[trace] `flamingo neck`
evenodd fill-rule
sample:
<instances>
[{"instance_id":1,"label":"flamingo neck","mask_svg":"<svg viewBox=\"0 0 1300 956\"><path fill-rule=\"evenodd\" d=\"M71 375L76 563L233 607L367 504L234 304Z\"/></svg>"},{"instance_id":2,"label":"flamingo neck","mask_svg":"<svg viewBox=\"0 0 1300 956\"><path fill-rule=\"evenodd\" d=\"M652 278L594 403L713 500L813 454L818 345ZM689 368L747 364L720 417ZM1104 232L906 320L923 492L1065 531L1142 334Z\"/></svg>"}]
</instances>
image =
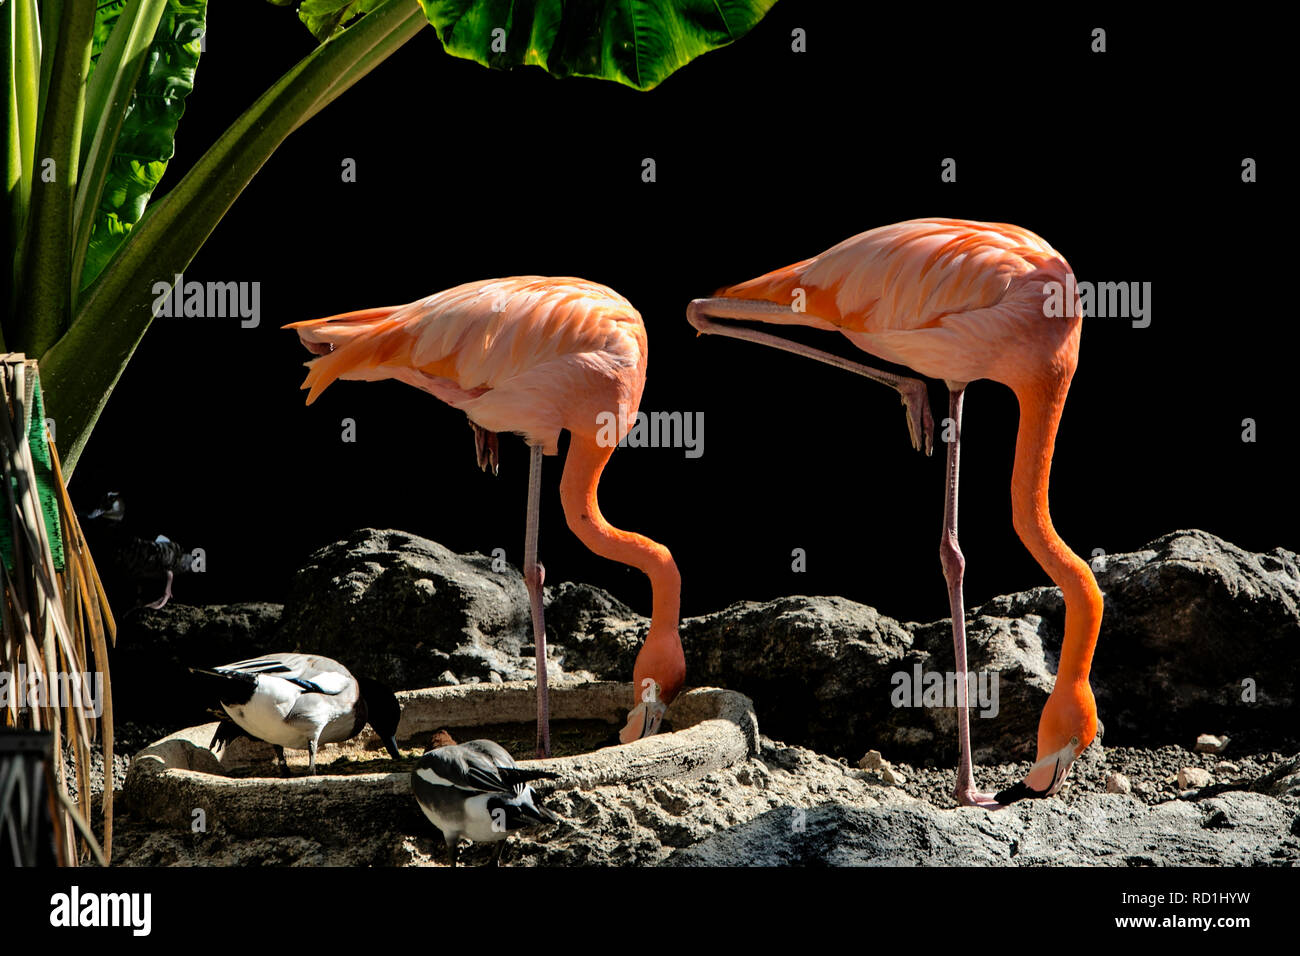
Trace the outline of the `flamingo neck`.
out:
<instances>
[{"instance_id":1,"label":"flamingo neck","mask_svg":"<svg viewBox=\"0 0 1300 956\"><path fill-rule=\"evenodd\" d=\"M572 433L560 487L562 503L569 527L590 550L601 556L639 569L649 577L654 597L650 630L641 653L648 660L663 654L680 661L682 652L678 630L680 607L680 574L669 550L664 546L643 535L614 528L602 517L597 498L597 489L602 472L613 451L613 447L602 447L592 438Z\"/></svg>"},{"instance_id":2,"label":"flamingo neck","mask_svg":"<svg viewBox=\"0 0 1300 956\"><path fill-rule=\"evenodd\" d=\"M1055 437L1069 384L1069 375L1057 384L1017 390L1020 414L1012 482L1012 506L1014 527L1026 547L1062 592L1066 609L1064 638L1058 670L1058 686L1064 681L1074 685L1087 684L1093 655L1100 628L1103 605L1102 594L1087 563L1067 547L1053 527L1048 504L1048 490Z\"/></svg>"}]
</instances>

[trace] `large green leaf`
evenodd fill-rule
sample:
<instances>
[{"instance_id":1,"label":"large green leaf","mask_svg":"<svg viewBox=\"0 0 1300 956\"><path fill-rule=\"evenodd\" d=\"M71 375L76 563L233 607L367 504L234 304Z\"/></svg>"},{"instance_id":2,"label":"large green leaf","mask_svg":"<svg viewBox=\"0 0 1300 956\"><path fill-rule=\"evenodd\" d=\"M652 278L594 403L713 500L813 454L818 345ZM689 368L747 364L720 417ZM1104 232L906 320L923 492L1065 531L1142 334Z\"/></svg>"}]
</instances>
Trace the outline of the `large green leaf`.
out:
<instances>
[{"instance_id":1,"label":"large green leaf","mask_svg":"<svg viewBox=\"0 0 1300 956\"><path fill-rule=\"evenodd\" d=\"M337 32L345 28L355 18L370 12L380 5L381 0L303 0L298 11L299 18L308 28L318 41L324 42Z\"/></svg>"},{"instance_id":2,"label":"large green leaf","mask_svg":"<svg viewBox=\"0 0 1300 956\"><path fill-rule=\"evenodd\" d=\"M205 24L206 0L168 0L136 86L133 99L124 118L92 226L79 288L87 288L113 257L133 226L139 221L174 152L176 130L184 111L184 100L193 87ZM110 35L122 5L110 5L109 15L101 15L96 24L93 55L97 60Z\"/></svg>"},{"instance_id":3,"label":"large green leaf","mask_svg":"<svg viewBox=\"0 0 1300 956\"><path fill-rule=\"evenodd\" d=\"M448 53L499 69L535 64L558 76L585 76L617 81L640 90L649 90L696 57L740 38L764 16L777 0L418 0Z\"/></svg>"}]
</instances>

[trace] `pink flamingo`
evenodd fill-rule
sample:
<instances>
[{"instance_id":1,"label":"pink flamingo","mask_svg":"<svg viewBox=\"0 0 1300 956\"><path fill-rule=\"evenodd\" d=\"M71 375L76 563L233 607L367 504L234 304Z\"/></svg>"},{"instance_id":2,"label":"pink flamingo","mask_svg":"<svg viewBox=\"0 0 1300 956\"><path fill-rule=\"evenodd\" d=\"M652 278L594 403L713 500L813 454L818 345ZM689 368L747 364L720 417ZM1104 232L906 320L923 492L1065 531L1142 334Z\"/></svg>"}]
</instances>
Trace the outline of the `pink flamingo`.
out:
<instances>
[{"instance_id":1,"label":"pink flamingo","mask_svg":"<svg viewBox=\"0 0 1300 956\"><path fill-rule=\"evenodd\" d=\"M646 380L647 338L640 314L626 299L609 288L582 279L526 276L470 282L403 306L376 308L290 324L313 354L305 382L309 405L336 379L377 380L392 378L410 384L465 412L473 428L480 467L498 470L497 432L521 434L531 449L525 545L524 577L530 597L536 652L539 757L550 755L549 711L542 592L544 569L537 561L542 455L557 455L560 430L567 429L571 437L559 490L569 528L596 554L636 567L649 577L654 595L650 630L634 665L634 700L621 738L624 743L657 732L666 709L684 685L685 666L679 631L680 574L668 549L649 538L612 527L601 514L596 494L602 470L635 416Z\"/></svg>"},{"instance_id":2,"label":"pink flamingo","mask_svg":"<svg viewBox=\"0 0 1300 956\"><path fill-rule=\"evenodd\" d=\"M1013 225L946 219L919 219L874 229L849 239L815 257L721 290L714 297L692 301L687 316L696 329L769 345L840 367L894 388L902 397L913 446L931 453L933 426L924 382L848 361L770 334L713 319L809 326L839 332L867 353L947 382L953 433L947 449L947 487L940 555L949 593L957 674L967 674L962 582L965 564L957 536L959 446L963 392L969 382L984 378L1007 384L1018 397L1020 416L1011 486L1014 526L1023 543L1063 593L1066 609L1065 633L1056 682L1039 720L1036 762L1023 781L992 796L976 790L972 767L966 680L957 680L959 762L954 796L960 804L994 808L1025 797L1045 797L1058 791L1075 758L1093 741L1097 726L1096 706L1088 678L1104 604L1090 567L1068 548L1053 528L1048 506L1050 466L1061 412L1077 362L1082 317L1076 297L1064 303L1068 263L1039 236Z\"/></svg>"}]
</instances>

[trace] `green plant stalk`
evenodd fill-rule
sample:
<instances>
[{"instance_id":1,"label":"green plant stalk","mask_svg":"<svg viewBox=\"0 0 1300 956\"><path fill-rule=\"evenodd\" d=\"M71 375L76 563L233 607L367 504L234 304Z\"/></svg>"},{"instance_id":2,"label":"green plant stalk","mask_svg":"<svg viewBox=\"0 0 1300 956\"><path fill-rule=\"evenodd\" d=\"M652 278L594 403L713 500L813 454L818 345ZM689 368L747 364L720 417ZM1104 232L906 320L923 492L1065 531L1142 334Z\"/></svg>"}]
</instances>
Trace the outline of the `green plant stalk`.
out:
<instances>
[{"instance_id":1,"label":"green plant stalk","mask_svg":"<svg viewBox=\"0 0 1300 956\"><path fill-rule=\"evenodd\" d=\"M42 55L40 63L40 77L38 93L38 110L36 134L39 139L48 97L54 59L52 53L62 14L63 0L38 0L40 47Z\"/></svg>"},{"instance_id":2,"label":"green plant stalk","mask_svg":"<svg viewBox=\"0 0 1300 956\"><path fill-rule=\"evenodd\" d=\"M36 0L12 0L7 6L4 29L6 75L9 80L6 167L6 185L9 199L6 240L14 254L11 264L10 295L6 297L0 317L0 350L4 349L4 331L12 327L12 317L16 308L20 258L16 253L20 248L30 196L33 159L35 149L40 81L40 31Z\"/></svg>"},{"instance_id":3,"label":"green plant stalk","mask_svg":"<svg viewBox=\"0 0 1300 956\"><path fill-rule=\"evenodd\" d=\"M58 424L65 476L70 478L89 435L118 379L152 320L155 282L171 283L183 271L243 189L284 139L428 25L419 6L410 0L388 0L383 5L306 56L242 114L168 194L151 205L102 274L85 293L70 330L41 357L41 370L49 411Z\"/></svg>"},{"instance_id":4,"label":"green plant stalk","mask_svg":"<svg viewBox=\"0 0 1300 956\"><path fill-rule=\"evenodd\" d=\"M85 116L93 128L82 140L80 162L81 173L73 213L74 222L70 295L75 303L96 214L125 117L132 100L133 93L166 6L166 0L132 0L119 17L91 75L87 92Z\"/></svg>"},{"instance_id":5,"label":"green plant stalk","mask_svg":"<svg viewBox=\"0 0 1300 956\"><path fill-rule=\"evenodd\" d=\"M24 231L25 247L19 282L18 308L14 323L17 334L13 346L31 356L40 355L56 342L66 326L71 306L70 270L72 258L72 209L76 190L86 79L88 73L95 13L94 3L69 3L63 10L54 49L46 48L54 62L34 160L31 199ZM46 159L53 159L53 182L44 182L42 165Z\"/></svg>"}]
</instances>

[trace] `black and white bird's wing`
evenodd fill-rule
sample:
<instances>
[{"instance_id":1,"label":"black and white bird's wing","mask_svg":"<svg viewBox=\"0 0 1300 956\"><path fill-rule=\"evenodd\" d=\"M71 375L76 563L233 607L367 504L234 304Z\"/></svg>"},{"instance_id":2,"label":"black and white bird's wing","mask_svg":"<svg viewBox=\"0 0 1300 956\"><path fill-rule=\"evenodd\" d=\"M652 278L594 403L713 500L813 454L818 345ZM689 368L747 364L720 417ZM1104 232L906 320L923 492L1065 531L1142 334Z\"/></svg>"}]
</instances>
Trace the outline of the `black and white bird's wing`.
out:
<instances>
[{"instance_id":1,"label":"black and white bird's wing","mask_svg":"<svg viewBox=\"0 0 1300 956\"><path fill-rule=\"evenodd\" d=\"M554 779L557 775L553 772L537 769L527 769L519 767L514 759L505 749L495 742L487 739L468 741L461 746L474 750L493 763L496 769L496 775L507 788L513 788L518 785L541 779Z\"/></svg>"},{"instance_id":2,"label":"black and white bird's wing","mask_svg":"<svg viewBox=\"0 0 1300 956\"><path fill-rule=\"evenodd\" d=\"M294 653L286 653L265 656L219 666L211 670L221 673L271 677L293 684L305 692L329 695L337 695L356 689L356 681L345 667L332 659L323 656Z\"/></svg>"},{"instance_id":3,"label":"black and white bird's wing","mask_svg":"<svg viewBox=\"0 0 1300 956\"><path fill-rule=\"evenodd\" d=\"M427 752L423 755L414 773L432 786L456 788L467 795L486 794L510 794L514 788L502 778L501 767L494 761L503 757L512 766L514 761L505 750L491 741L474 741L470 744L490 744L499 754L468 744L441 747Z\"/></svg>"}]
</instances>

